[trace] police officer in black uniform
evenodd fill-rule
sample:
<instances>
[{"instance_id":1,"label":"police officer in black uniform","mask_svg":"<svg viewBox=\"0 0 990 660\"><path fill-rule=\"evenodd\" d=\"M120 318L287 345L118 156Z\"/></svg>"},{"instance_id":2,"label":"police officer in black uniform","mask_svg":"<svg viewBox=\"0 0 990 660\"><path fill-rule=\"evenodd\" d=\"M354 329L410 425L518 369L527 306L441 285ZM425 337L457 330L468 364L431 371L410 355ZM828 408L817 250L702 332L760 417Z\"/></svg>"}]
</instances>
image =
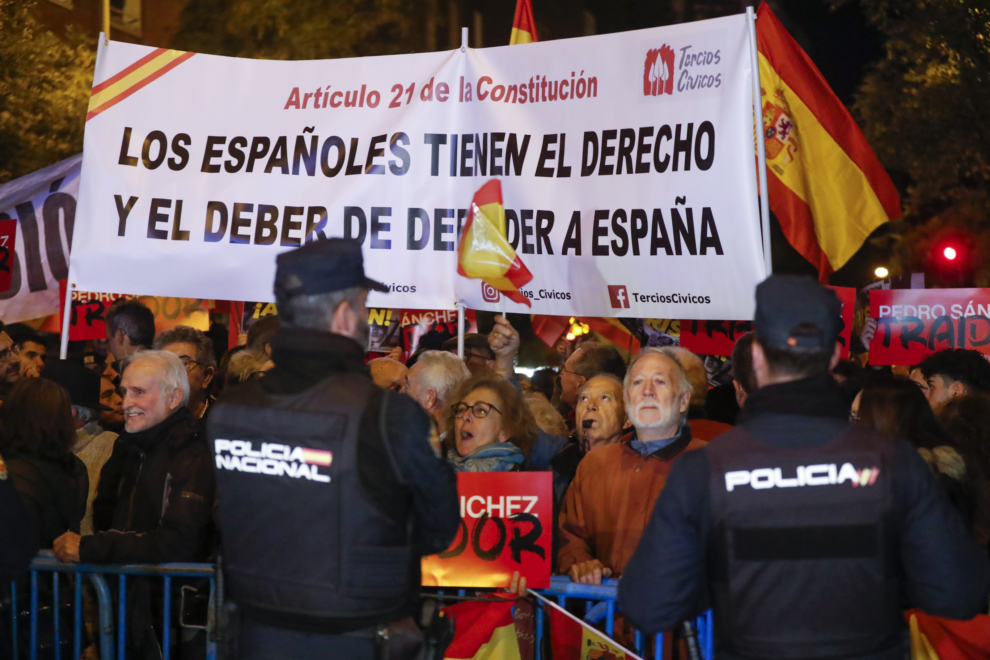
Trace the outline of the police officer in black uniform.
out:
<instances>
[{"instance_id":1,"label":"police officer in black uniform","mask_svg":"<svg viewBox=\"0 0 990 660\"><path fill-rule=\"evenodd\" d=\"M760 388L748 398L738 427L698 450L684 455L674 466L636 552L619 583L622 610L637 627L651 633L674 629L678 622L698 615L710 604L714 611L717 657L731 659L782 658L907 659L908 637L902 610L915 606L935 616L969 620L986 609L990 592L990 570L986 556L971 537L926 464L907 441L887 438L848 422L849 408L828 371L837 363L840 304L834 293L808 278L772 276L757 287L753 365Z\"/></svg>"},{"instance_id":2,"label":"police officer in black uniform","mask_svg":"<svg viewBox=\"0 0 990 660\"><path fill-rule=\"evenodd\" d=\"M390 635L395 645L398 628L408 633L409 618L419 616L420 557L447 549L455 536L460 521L455 476L449 467L434 456L428 441L430 420L412 398L375 387L363 363L369 327L365 302L369 288L387 293L388 287L365 277L360 245L353 240L333 239L315 242L278 256L275 293L281 325L272 342L274 369L264 376L224 392L209 420L208 431L216 460L225 593L239 608L238 657L243 659L318 658L357 660L377 658Z\"/></svg>"}]
</instances>

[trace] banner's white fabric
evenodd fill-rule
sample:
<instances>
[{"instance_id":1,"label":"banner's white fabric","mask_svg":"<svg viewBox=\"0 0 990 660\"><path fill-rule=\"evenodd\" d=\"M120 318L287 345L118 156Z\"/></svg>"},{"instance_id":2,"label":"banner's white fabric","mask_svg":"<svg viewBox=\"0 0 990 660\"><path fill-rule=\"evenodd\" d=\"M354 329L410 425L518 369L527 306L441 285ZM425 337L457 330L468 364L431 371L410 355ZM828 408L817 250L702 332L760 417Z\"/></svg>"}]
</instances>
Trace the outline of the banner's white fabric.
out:
<instances>
[{"instance_id":1,"label":"banner's white fabric","mask_svg":"<svg viewBox=\"0 0 990 660\"><path fill-rule=\"evenodd\" d=\"M94 81L103 97L132 85L137 90L87 121L79 218L70 279L82 290L240 300L271 300L276 254L317 235L357 237L363 241L367 273L393 287L390 295L372 294L369 306L449 309L457 297L473 309L528 310L456 275L457 233L475 191L492 176L502 181L508 238L535 279L523 288L535 313L670 318L752 318L754 286L765 276L757 201L749 39L744 15L663 28L499 48L342 60L294 62L241 60L196 54L140 88L141 67L120 78L119 74L142 58L154 65L153 49L115 42L100 48Z\"/></svg>"},{"instance_id":2,"label":"banner's white fabric","mask_svg":"<svg viewBox=\"0 0 990 660\"><path fill-rule=\"evenodd\" d=\"M65 279L68 273L69 253L79 189L82 155L80 154L0 186L0 219L12 218L18 221L10 289L0 294L0 319L5 323L13 323L47 316L59 312L59 279Z\"/></svg>"}]
</instances>

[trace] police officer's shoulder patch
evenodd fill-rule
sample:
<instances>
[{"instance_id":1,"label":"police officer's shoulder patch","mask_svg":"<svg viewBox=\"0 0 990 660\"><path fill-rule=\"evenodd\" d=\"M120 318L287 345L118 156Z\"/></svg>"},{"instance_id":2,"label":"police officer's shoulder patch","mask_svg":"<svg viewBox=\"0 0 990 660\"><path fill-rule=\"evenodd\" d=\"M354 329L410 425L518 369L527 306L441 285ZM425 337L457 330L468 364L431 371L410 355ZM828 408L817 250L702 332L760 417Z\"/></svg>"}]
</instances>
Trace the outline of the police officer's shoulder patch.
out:
<instances>
[{"instance_id":1,"label":"police officer's shoulder patch","mask_svg":"<svg viewBox=\"0 0 990 660\"><path fill-rule=\"evenodd\" d=\"M8 476L7 468L2 456L0 456L0 480L7 480Z\"/></svg>"}]
</instances>

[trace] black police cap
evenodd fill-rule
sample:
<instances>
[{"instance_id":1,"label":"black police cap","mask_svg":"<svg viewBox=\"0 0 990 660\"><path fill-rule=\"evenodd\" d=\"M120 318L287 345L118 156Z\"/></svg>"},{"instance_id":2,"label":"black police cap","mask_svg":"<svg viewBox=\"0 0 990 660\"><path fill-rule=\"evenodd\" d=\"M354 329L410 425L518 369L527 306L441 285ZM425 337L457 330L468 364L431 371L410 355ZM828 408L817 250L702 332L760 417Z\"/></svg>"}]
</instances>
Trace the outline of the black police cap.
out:
<instances>
[{"instance_id":1,"label":"black police cap","mask_svg":"<svg viewBox=\"0 0 990 660\"><path fill-rule=\"evenodd\" d=\"M800 348L832 351L841 331L841 303L834 292L809 277L782 275L772 275L756 287L756 299L755 332L762 344L784 349Z\"/></svg>"},{"instance_id":2,"label":"black police cap","mask_svg":"<svg viewBox=\"0 0 990 660\"><path fill-rule=\"evenodd\" d=\"M387 293L390 287L365 276L363 265L363 256L360 243L354 239L332 238L325 240L312 241L297 249L280 254L276 259L277 267L274 289L277 298L287 298L297 295L311 295L332 292L354 287L360 287Z\"/></svg>"}]
</instances>

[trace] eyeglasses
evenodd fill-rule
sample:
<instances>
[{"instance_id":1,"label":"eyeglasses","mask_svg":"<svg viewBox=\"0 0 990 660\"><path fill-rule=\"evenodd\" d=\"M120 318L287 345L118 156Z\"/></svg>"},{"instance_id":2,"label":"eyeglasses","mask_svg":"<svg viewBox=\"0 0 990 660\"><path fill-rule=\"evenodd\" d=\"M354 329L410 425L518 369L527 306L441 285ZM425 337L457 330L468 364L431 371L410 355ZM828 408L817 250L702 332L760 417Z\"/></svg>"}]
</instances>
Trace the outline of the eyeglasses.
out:
<instances>
[{"instance_id":1,"label":"eyeglasses","mask_svg":"<svg viewBox=\"0 0 990 660\"><path fill-rule=\"evenodd\" d=\"M189 357L184 355L177 357L182 361L185 368L188 373L195 369L196 365L202 367L203 365Z\"/></svg>"},{"instance_id":2,"label":"eyeglasses","mask_svg":"<svg viewBox=\"0 0 990 660\"><path fill-rule=\"evenodd\" d=\"M462 402L451 407L455 418L461 418L469 410L472 412L473 416L480 419L485 418L493 411L502 414L494 405L484 402L478 402L471 406Z\"/></svg>"}]
</instances>

